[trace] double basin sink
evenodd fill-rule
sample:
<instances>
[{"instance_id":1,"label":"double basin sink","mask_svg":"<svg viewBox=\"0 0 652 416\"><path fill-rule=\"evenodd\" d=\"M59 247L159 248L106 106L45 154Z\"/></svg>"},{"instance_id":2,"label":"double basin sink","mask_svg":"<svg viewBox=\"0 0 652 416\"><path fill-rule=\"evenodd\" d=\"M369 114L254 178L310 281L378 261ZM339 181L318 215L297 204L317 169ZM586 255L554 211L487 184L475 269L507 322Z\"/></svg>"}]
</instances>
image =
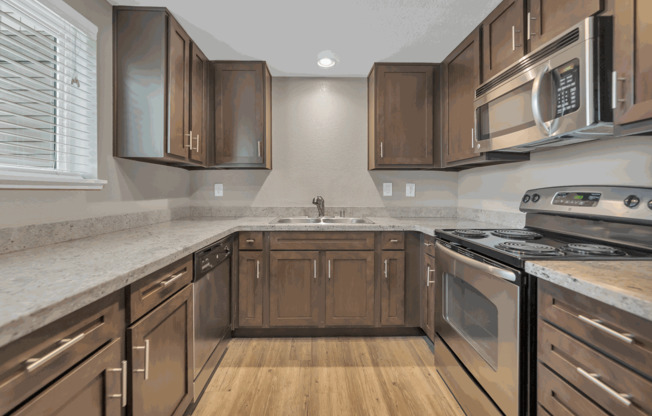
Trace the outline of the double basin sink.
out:
<instances>
[{"instance_id":1,"label":"double basin sink","mask_svg":"<svg viewBox=\"0 0 652 416\"><path fill-rule=\"evenodd\" d=\"M282 224L373 224L373 222L365 218L341 217L309 217L296 217L280 218L273 221L273 223Z\"/></svg>"}]
</instances>

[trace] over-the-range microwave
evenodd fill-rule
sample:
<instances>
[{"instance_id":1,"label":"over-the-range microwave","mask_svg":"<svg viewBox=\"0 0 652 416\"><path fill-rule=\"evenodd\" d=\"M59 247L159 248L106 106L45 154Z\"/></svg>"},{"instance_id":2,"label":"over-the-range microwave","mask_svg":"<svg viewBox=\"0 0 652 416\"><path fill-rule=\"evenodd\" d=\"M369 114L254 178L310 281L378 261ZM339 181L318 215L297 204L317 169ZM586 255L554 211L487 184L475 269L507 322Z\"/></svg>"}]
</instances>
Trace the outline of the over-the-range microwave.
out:
<instances>
[{"instance_id":1,"label":"over-the-range microwave","mask_svg":"<svg viewBox=\"0 0 652 416\"><path fill-rule=\"evenodd\" d=\"M612 96L613 84L619 81L612 76L612 17L589 17L559 36L543 45L480 86L475 93L474 108L475 112L474 149L476 153L492 151L527 152L544 147L558 146L613 136L613 109Z\"/></svg>"}]
</instances>

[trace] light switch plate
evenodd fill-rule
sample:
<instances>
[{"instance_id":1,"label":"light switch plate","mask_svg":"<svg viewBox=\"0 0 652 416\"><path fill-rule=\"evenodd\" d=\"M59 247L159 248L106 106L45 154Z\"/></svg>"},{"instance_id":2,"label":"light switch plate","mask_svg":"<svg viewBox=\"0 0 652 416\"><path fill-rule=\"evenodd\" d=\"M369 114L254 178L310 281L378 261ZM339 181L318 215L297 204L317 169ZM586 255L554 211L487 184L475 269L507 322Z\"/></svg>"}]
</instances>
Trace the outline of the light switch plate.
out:
<instances>
[{"instance_id":1,"label":"light switch plate","mask_svg":"<svg viewBox=\"0 0 652 416\"><path fill-rule=\"evenodd\" d=\"M223 184L215 184L214 189L214 193L216 197L220 197L223 196Z\"/></svg>"},{"instance_id":2,"label":"light switch plate","mask_svg":"<svg viewBox=\"0 0 652 416\"><path fill-rule=\"evenodd\" d=\"M392 196L392 183L383 183L383 196Z\"/></svg>"},{"instance_id":3,"label":"light switch plate","mask_svg":"<svg viewBox=\"0 0 652 416\"><path fill-rule=\"evenodd\" d=\"M406 186L406 197L415 197L415 184L409 183L407 183Z\"/></svg>"}]
</instances>

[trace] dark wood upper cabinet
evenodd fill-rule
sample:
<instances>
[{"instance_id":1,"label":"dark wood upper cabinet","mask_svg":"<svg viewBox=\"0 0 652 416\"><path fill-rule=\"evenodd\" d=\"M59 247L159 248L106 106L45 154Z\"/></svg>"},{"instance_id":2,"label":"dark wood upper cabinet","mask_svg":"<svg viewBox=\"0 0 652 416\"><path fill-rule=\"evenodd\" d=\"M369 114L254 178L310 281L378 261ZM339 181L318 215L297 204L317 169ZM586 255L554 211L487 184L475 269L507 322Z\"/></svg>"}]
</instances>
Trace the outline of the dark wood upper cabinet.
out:
<instances>
[{"instance_id":1,"label":"dark wood upper cabinet","mask_svg":"<svg viewBox=\"0 0 652 416\"><path fill-rule=\"evenodd\" d=\"M213 94L214 104L214 133L213 166L224 168L252 168L271 169L271 76L265 62L232 62L212 61L212 67L214 90Z\"/></svg>"},{"instance_id":2,"label":"dark wood upper cabinet","mask_svg":"<svg viewBox=\"0 0 652 416\"><path fill-rule=\"evenodd\" d=\"M209 111L209 74L210 76L209 62L207 58L195 43L191 43L191 47L190 110L190 125L189 129L190 139L190 159L198 164L207 165L208 144L211 137L209 134L209 125L208 121L210 116Z\"/></svg>"},{"instance_id":3,"label":"dark wood upper cabinet","mask_svg":"<svg viewBox=\"0 0 652 416\"><path fill-rule=\"evenodd\" d=\"M381 255L382 266L381 275L381 325L386 326L400 326L404 324L405 320L405 252L401 251L383 251Z\"/></svg>"},{"instance_id":4,"label":"dark wood upper cabinet","mask_svg":"<svg viewBox=\"0 0 652 416\"><path fill-rule=\"evenodd\" d=\"M325 321L326 326L370 326L374 324L374 252L370 251L325 251L326 266Z\"/></svg>"},{"instance_id":5,"label":"dark wood upper cabinet","mask_svg":"<svg viewBox=\"0 0 652 416\"><path fill-rule=\"evenodd\" d=\"M263 267L263 251L248 251L240 250L239 254L238 281L238 322L240 327L261 327L263 324L263 283L266 279Z\"/></svg>"},{"instance_id":6,"label":"dark wood upper cabinet","mask_svg":"<svg viewBox=\"0 0 652 416\"><path fill-rule=\"evenodd\" d=\"M370 170L381 169L440 168L438 140L438 126L435 126L435 91L438 87L439 75L439 64L393 64L376 63L369 74L368 82L368 166Z\"/></svg>"},{"instance_id":7,"label":"dark wood upper cabinet","mask_svg":"<svg viewBox=\"0 0 652 416\"><path fill-rule=\"evenodd\" d=\"M114 9L114 156L137 159L155 163L179 165L202 165L201 157L192 153L195 137L191 137L191 83L205 82L191 79L191 39L166 8L146 8L121 6Z\"/></svg>"},{"instance_id":8,"label":"dark wood upper cabinet","mask_svg":"<svg viewBox=\"0 0 652 416\"><path fill-rule=\"evenodd\" d=\"M603 10L603 0L577 0L573 1L561 0L529 0L529 10L526 17L526 23L525 28L528 45L528 52L532 51L544 44L587 17L595 14Z\"/></svg>"},{"instance_id":9,"label":"dark wood upper cabinet","mask_svg":"<svg viewBox=\"0 0 652 416\"><path fill-rule=\"evenodd\" d=\"M128 355L130 366L130 413L134 416L154 415L167 416L182 416L193 398L192 386L193 368L192 356L193 352L192 315L193 311L191 286L187 286L128 328Z\"/></svg>"},{"instance_id":10,"label":"dark wood upper cabinet","mask_svg":"<svg viewBox=\"0 0 652 416\"><path fill-rule=\"evenodd\" d=\"M270 326L317 326L319 322L319 251L272 251L270 255L270 270L269 289L270 297L269 306L270 310L269 314Z\"/></svg>"},{"instance_id":11,"label":"dark wood upper cabinet","mask_svg":"<svg viewBox=\"0 0 652 416\"><path fill-rule=\"evenodd\" d=\"M481 24L481 28L483 39L483 53L482 57L483 67L482 79L485 81L491 78L515 62L525 54L525 34L524 25L525 21L524 10L524 0L503 0L489 15Z\"/></svg>"},{"instance_id":12,"label":"dark wood upper cabinet","mask_svg":"<svg viewBox=\"0 0 652 416\"><path fill-rule=\"evenodd\" d=\"M614 70L616 78L615 92L616 107L614 111L614 123L625 128L624 132L629 133L628 129L635 133L652 131L652 3L648 0L616 0L614 7L614 46L613 53Z\"/></svg>"}]
</instances>

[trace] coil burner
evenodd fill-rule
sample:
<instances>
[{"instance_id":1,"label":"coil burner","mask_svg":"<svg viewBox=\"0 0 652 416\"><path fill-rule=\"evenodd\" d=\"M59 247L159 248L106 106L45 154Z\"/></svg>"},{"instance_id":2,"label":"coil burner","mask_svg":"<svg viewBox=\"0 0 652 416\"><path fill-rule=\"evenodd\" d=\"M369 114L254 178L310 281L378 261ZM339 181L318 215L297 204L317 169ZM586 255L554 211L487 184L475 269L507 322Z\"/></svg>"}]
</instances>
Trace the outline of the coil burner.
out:
<instances>
[{"instance_id":1,"label":"coil burner","mask_svg":"<svg viewBox=\"0 0 652 416\"><path fill-rule=\"evenodd\" d=\"M488 236L486 232L478 230L472 229L457 229L459 230L454 230L453 233L459 236L474 239L484 238Z\"/></svg>"},{"instance_id":2,"label":"coil burner","mask_svg":"<svg viewBox=\"0 0 652 416\"><path fill-rule=\"evenodd\" d=\"M575 254L587 255L602 256L624 256L627 254L625 252L616 248L608 246L596 244L578 243L570 243L560 248L565 252Z\"/></svg>"},{"instance_id":3,"label":"coil burner","mask_svg":"<svg viewBox=\"0 0 652 416\"><path fill-rule=\"evenodd\" d=\"M491 232L493 235L509 239L520 240L534 240L542 238L541 234L531 231L515 229L504 229L502 230L495 230Z\"/></svg>"},{"instance_id":4,"label":"coil burner","mask_svg":"<svg viewBox=\"0 0 652 416\"><path fill-rule=\"evenodd\" d=\"M496 245L497 248L510 252L518 254L531 255L554 256L562 256L564 253L551 246L547 245L527 242L503 242Z\"/></svg>"}]
</instances>

